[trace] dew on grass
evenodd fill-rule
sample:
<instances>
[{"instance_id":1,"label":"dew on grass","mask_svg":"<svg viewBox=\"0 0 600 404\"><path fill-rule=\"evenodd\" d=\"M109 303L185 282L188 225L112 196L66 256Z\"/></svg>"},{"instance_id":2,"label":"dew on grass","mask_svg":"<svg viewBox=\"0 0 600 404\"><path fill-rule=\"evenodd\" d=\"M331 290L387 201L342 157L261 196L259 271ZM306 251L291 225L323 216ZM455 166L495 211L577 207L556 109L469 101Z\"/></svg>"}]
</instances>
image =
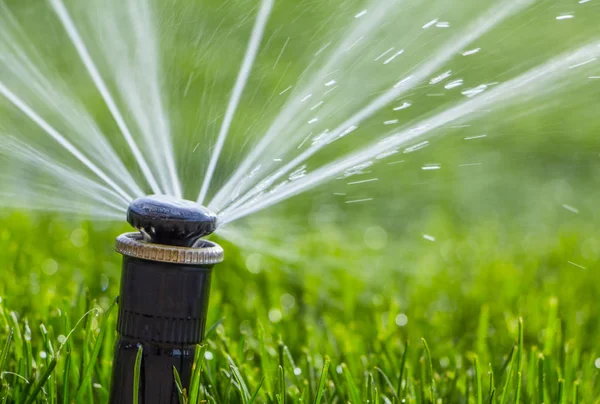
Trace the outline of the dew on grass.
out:
<instances>
[{"instance_id":1,"label":"dew on grass","mask_svg":"<svg viewBox=\"0 0 600 404\"><path fill-rule=\"evenodd\" d=\"M67 340L67 337L65 335L61 334L59 336L58 334L57 340L60 344L64 344Z\"/></svg>"},{"instance_id":2,"label":"dew on grass","mask_svg":"<svg viewBox=\"0 0 600 404\"><path fill-rule=\"evenodd\" d=\"M57 261L54 260L50 258L48 258L43 261L42 266L42 271L47 275L53 275L57 272L59 267Z\"/></svg>"},{"instance_id":3,"label":"dew on grass","mask_svg":"<svg viewBox=\"0 0 600 404\"><path fill-rule=\"evenodd\" d=\"M397 326L402 327L406 326L408 322L408 318L406 314L402 313L399 313L395 318L395 322Z\"/></svg>"},{"instance_id":4,"label":"dew on grass","mask_svg":"<svg viewBox=\"0 0 600 404\"><path fill-rule=\"evenodd\" d=\"M213 353L209 351L205 351L204 356L205 359L208 360L212 360L214 357Z\"/></svg>"},{"instance_id":5,"label":"dew on grass","mask_svg":"<svg viewBox=\"0 0 600 404\"><path fill-rule=\"evenodd\" d=\"M294 375L299 376L303 373L302 372L301 368L296 367L294 370Z\"/></svg>"},{"instance_id":6,"label":"dew on grass","mask_svg":"<svg viewBox=\"0 0 600 404\"><path fill-rule=\"evenodd\" d=\"M273 323L277 323L281 321L282 317L282 311L276 308L272 308L274 309L269 310L268 315L269 320Z\"/></svg>"},{"instance_id":7,"label":"dew on grass","mask_svg":"<svg viewBox=\"0 0 600 404\"><path fill-rule=\"evenodd\" d=\"M106 274L102 274L100 277L100 282L101 290L103 291L107 291L109 287L110 282L108 277Z\"/></svg>"},{"instance_id":8,"label":"dew on grass","mask_svg":"<svg viewBox=\"0 0 600 404\"><path fill-rule=\"evenodd\" d=\"M280 301L283 308L288 310L294 307L296 302L296 300L294 296L288 293L286 293L281 296Z\"/></svg>"},{"instance_id":9,"label":"dew on grass","mask_svg":"<svg viewBox=\"0 0 600 404\"><path fill-rule=\"evenodd\" d=\"M246 335L250 335L252 334L252 330L251 325L249 320L245 320L241 322L239 328L241 334Z\"/></svg>"},{"instance_id":10,"label":"dew on grass","mask_svg":"<svg viewBox=\"0 0 600 404\"><path fill-rule=\"evenodd\" d=\"M85 246L87 244L88 240L88 236L87 231L81 228L77 228L71 233L70 238L71 243L76 247L80 248Z\"/></svg>"},{"instance_id":11,"label":"dew on grass","mask_svg":"<svg viewBox=\"0 0 600 404\"><path fill-rule=\"evenodd\" d=\"M435 237L432 236L427 234L423 234L423 238L429 241L434 242L436 241Z\"/></svg>"},{"instance_id":12,"label":"dew on grass","mask_svg":"<svg viewBox=\"0 0 600 404\"><path fill-rule=\"evenodd\" d=\"M594 363L596 368L599 369L600 369L600 357L599 357L597 358L596 358Z\"/></svg>"},{"instance_id":13,"label":"dew on grass","mask_svg":"<svg viewBox=\"0 0 600 404\"><path fill-rule=\"evenodd\" d=\"M45 359L47 358L47 353L44 351L40 351L39 354L40 358Z\"/></svg>"}]
</instances>

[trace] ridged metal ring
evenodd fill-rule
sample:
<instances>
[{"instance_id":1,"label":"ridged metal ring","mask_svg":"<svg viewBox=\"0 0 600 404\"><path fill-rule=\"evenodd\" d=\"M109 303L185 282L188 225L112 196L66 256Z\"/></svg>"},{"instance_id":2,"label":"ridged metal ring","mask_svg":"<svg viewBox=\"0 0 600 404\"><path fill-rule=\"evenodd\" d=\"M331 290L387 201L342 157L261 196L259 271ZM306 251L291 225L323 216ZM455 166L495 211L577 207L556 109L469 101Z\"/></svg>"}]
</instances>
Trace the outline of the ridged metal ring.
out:
<instances>
[{"instance_id":1,"label":"ridged metal ring","mask_svg":"<svg viewBox=\"0 0 600 404\"><path fill-rule=\"evenodd\" d=\"M124 255L132 257L154 261L179 264L198 265L210 265L219 263L223 261L224 253L222 247L215 243L206 240L202 240L203 245L198 247L184 247L155 244L144 241L140 232L132 232L122 234L116 238L116 251Z\"/></svg>"}]
</instances>

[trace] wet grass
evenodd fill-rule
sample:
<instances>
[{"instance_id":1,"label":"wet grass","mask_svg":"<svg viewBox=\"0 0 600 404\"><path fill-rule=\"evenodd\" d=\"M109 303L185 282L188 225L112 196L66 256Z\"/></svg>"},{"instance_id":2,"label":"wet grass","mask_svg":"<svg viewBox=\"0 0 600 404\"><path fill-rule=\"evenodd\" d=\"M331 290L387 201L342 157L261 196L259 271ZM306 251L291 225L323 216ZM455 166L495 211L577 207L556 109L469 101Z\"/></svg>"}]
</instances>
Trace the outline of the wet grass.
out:
<instances>
[{"instance_id":1,"label":"wet grass","mask_svg":"<svg viewBox=\"0 0 600 404\"><path fill-rule=\"evenodd\" d=\"M485 235L483 226L454 224L458 233L452 238L433 241L388 233L387 249L371 250L361 240L331 228L321 233L281 240L297 250L313 251L317 245L333 259L328 261L317 253L301 262L285 261L269 255L239 249L225 242L227 261L215 269L207 340L199 349L190 391L181 390L181 403L401 403L595 403L600 395L598 333L598 276L594 263L583 269L568 263L583 244L592 263L600 245L591 226L579 225L577 234L560 227L558 238L533 235L536 243L498 243L497 233ZM111 240L119 228L67 223L56 218L31 220L17 214L7 221L2 236L3 282L1 288L0 332L1 402L34 403L107 402L116 319L114 301L118 288L118 257L111 253ZM53 228L45 243L36 243L39 228ZM434 231L441 234L445 225L440 221Z\"/></svg>"},{"instance_id":2,"label":"wet grass","mask_svg":"<svg viewBox=\"0 0 600 404\"><path fill-rule=\"evenodd\" d=\"M192 389L180 392L180 403L462 403L466 404L551 403L600 403L600 272L598 132L597 90L592 83L584 89L551 95L552 105L517 104L468 127L448 129L423 152L402 155L402 164L372 166L377 182L349 189L346 181L332 181L316 191L251 219L251 229L237 234L236 242L222 240L227 260L215 269L206 341L198 350ZM0 403L102 403L108 400L116 321L115 303L120 273L119 258L112 248L115 235L130 229L111 224L80 222L54 215L6 214L0 225ZM197 140L212 133L227 102L248 35L251 3L236 0L222 11L220 2L179 2L182 16L176 46L165 60L167 70L174 64L173 80L180 80L171 93L173 133L184 134L176 148L186 187L197 188L210 148L194 153ZM253 95L243 101L232 131L232 144L224 164L237 164L240 145L249 145L248 136L262 134L281 106L268 100L295 81L314 56L313 28L329 22L332 9L352 2L309 2L303 13L290 0L291 7L279 6L273 18L274 37L269 39L249 86ZM546 11L548 24L531 24L525 14L478 46L491 51L482 62L460 57L452 69L475 83L505 80L504 74L545 60L594 36L598 9L593 1L568 24L556 25L556 14L577 7L563 0ZM107 128L107 136L119 136L104 106L62 36L38 29L47 24L46 10L26 2L8 1L16 12L23 6L23 25L50 57L66 60L59 64L71 88ZM426 85L404 120L411 123L451 102L427 96ZM362 136L328 152L336 157L371 137ZM201 24L209 37L218 32L215 42L194 42ZM347 205L333 191L373 202ZM28 135L31 126L15 121L15 133ZM426 172L420 168L432 162L442 165L440 170ZM214 178L217 187L231 170L226 167ZM190 97L179 95L192 80ZM485 141L463 141L487 133ZM381 135L381 124L366 134ZM290 52L281 51L291 36ZM391 118L383 111L378 122Z\"/></svg>"}]
</instances>

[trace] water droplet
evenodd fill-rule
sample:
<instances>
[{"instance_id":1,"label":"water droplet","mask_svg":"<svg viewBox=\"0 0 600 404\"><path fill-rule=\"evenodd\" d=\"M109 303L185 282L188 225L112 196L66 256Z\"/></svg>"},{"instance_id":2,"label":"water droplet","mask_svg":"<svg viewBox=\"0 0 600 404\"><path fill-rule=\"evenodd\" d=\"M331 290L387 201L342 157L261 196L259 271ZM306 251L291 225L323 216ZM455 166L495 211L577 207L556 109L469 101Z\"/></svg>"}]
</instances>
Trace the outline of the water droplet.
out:
<instances>
[{"instance_id":1,"label":"water droplet","mask_svg":"<svg viewBox=\"0 0 600 404\"><path fill-rule=\"evenodd\" d=\"M430 163L422 166L422 170L428 171L431 170L437 170L441 169L441 164L437 163Z\"/></svg>"},{"instance_id":2,"label":"water droplet","mask_svg":"<svg viewBox=\"0 0 600 404\"><path fill-rule=\"evenodd\" d=\"M43 261L42 266L42 270L45 274L49 275L53 275L58 271L59 267L58 263L54 260L49 258Z\"/></svg>"},{"instance_id":3,"label":"water droplet","mask_svg":"<svg viewBox=\"0 0 600 404\"><path fill-rule=\"evenodd\" d=\"M436 241L435 237L432 236L427 234L425 234L424 233L423 238L429 241L435 242Z\"/></svg>"},{"instance_id":4,"label":"water droplet","mask_svg":"<svg viewBox=\"0 0 600 404\"><path fill-rule=\"evenodd\" d=\"M424 141L422 142L421 142L412 146L408 147L404 149L403 153L407 154L408 153L414 152L422 149L428 146L429 145L429 141Z\"/></svg>"},{"instance_id":5,"label":"water droplet","mask_svg":"<svg viewBox=\"0 0 600 404\"><path fill-rule=\"evenodd\" d=\"M361 199L349 200L344 203L348 204L359 203L371 201L374 199L372 198L363 198Z\"/></svg>"},{"instance_id":6,"label":"water droplet","mask_svg":"<svg viewBox=\"0 0 600 404\"><path fill-rule=\"evenodd\" d=\"M600 357L599 357L595 359L594 363L596 368L599 369L600 369Z\"/></svg>"},{"instance_id":7,"label":"water droplet","mask_svg":"<svg viewBox=\"0 0 600 404\"><path fill-rule=\"evenodd\" d=\"M399 120L395 119L393 120L384 121L384 125L390 125L395 124L399 122Z\"/></svg>"},{"instance_id":8,"label":"water droplet","mask_svg":"<svg viewBox=\"0 0 600 404\"><path fill-rule=\"evenodd\" d=\"M392 109L395 111L403 110L404 109L408 108L413 105L412 104L411 102L403 102L403 104Z\"/></svg>"},{"instance_id":9,"label":"water droplet","mask_svg":"<svg viewBox=\"0 0 600 404\"><path fill-rule=\"evenodd\" d=\"M327 82L324 85L327 87L329 87L334 85L338 82L335 80L331 80Z\"/></svg>"},{"instance_id":10,"label":"water droplet","mask_svg":"<svg viewBox=\"0 0 600 404\"><path fill-rule=\"evenodd\" d=\"M454 80L448 83L443 87L446 89L450 89L458 87L462 85L463 83L463 79L456 79L458 80Z\"/></svg>"},{"instance_id":11,"label":"water droplet","mask_svg":"<svg viewBox=\"0 0 600 404\"><path fill-rule=\"evenodd\" d=\"M107 291L109 286L109 279L107 275L103 274L100 277L100 282L101 290L103 291Z\"/></svg>"},{"instance_id":12,"label":"water droplet","mask_svg":"<svg viewBox=\"0 0 600 404\"><path fill-rule=\"evenodd\" d=\"M47 358L47 353L44 351L40 351L39 354L40 358L45 359Z\"/></svg>"},{"instance_id":13,"label":"water droplet","mask_svg":"<svg viewBox=\"0 0 600 404\"><path fill-rule=\"evenodd\" d=\"M269 310L268 315L269 320L273 323L278 323L282 318L282 314L280 310L275 308Z\"/></svg>"},{"instance_id":14,"label":"water droplet","mask_svg":"<svg viewBox=\"0 0 600 404\"><path fill-rule=\"evenodd\" d=\"M386 65L393 61L396 57L404 53L404 50L402 49L398 51L393 55L384 61L383 64Z\"/></svg>"},{"instance_id":15,"label":"water droplet","mask_svg":"<svg viewBox=\"0 0 600 404\"><path fill-rule=\"evenodd\" d=\"M448 28L450 27L450 23L446 21L441 21L437 23L434 25L438 28Z\"/></svg>"},{"instance_id":16,"label":"water droplet","mask_svg":"<svg viewBox=\"0 0 600 404\"><path fill-rule=\"evenodd\" d=\"M393 51L394 47L392 47L388 49L377 57L375 60L376 61L380 60L382 58L392 51Z\"/></svg>"},{"instance_id":17,"label":"water droplet","mask_svg":"<svg viewBox=\"0 0 600 404\"><path fill-rule=\"evenodd\" d=\"M463 56L469 56L477 53L482 49L480 48L473 48L475 49L468 50L463 52L462 55Z\"/></svg>"},{"instance_id":18,"label":"water droplet","mask_svg":"<svg viewBox=\"0 0 600 404\"><path fill-rule=\"evenodd\" d=\"M289 310L295 306L296 300L291 294L287 293L286 293L281 296L280 300L282 307Z\"/></svg>"},{"instance_id":19,"label":"water droplet","mask_svg":"<svg viewBox=\"0 0 600 404\"><path fill-rule=\"evenodd\" d=\"M281 95L282 95L291 89L294 86L289 85L291 86L289 86L285 89L278 94Z\"/></svg>"},{"instance_id":20,"label":"water droplet","mask_svg":"<svg viewBox=\"0 0 600 404\"><path fill-rule=\"evenodd\" d=\"M246 260L246 266L250 273L256 274L260 272L262 268L262 255L257 253L256 253L249 255Z\"/></svg>"},{"instance_id":21,"label":"water droplet","mask_svg":"<svg viewBox=\"0 0 600 404\"><path fill-rule=\"evenodd\" d=\"M73 231L70 236L70 240L73 245L80 248L85 246L86 245L88 240L88 236L87 232L83 229L79 228L74 230Z\"/></svg>"},{"instance_id":22,"label":"water droplet","mask_svg":"<svg viewBox=\"0 0 600 404\"><path fill-rule=\"evenodd\" d=\"M214 357L213 353L209 351L205 351L204 356L205 359L208 360L213 360L214 358Z\"/></svg>"},{"instance_id":23,"label":"water droplet","mask_svg":"<svg viewBox=\"0 0 600 404\"><path fill-rule=\"evenodd\" d=\"M481 135L473 136L469 137L465 137L464 140L471 140L483 138L487 137L487 134L483 134Z\"/></svg>"},{"instance_id":24,"label":"water droplet","mask_svg":"<svg viewBox=\"0 0 600 404\"><path fill-rule=\"evenodd\" d=\"M449 70L435 77L430 80L429 84L432 85L436 84L442 81L451 76L452 72Z\"/></svg>"},{"instance_id":25,"label":"water droplet","mask_svg":"<svg viewBox=\"0 0 600 404\"><path fill-rule=\"evenodd\" d=\"M488 87L488 85L484 84L482 84L478 86L477 87L466 90L461 93L469 98L473 97L485 91Z\"/></svg>"},{"instance_id":26,"label":"water droplet","mask_svg":"<svg viewBox=\"0 0 600 404\"><path fill-rule=\"evenodd\" d=\"M438 23L438 19L437 18L428 22L421 27L424 29L426 29L431 27Z\"/></svg>"},{"instance_id":27,"label":"water droplet","mask_svg":"<svg viewBox=\"0 0 600 404\"><path fill-rule=\"evenodd\" d=\"M304 165L302 166L291 173L289 175L288 179L291 181L293 181L303 177L307 174L307 167L308 166Z\"/></svg>"},{"instance_id":28,"label":"water droplet","mask_svg":"<svg viewBox=\"0 0 600 404\"><path fill-rule=\"evenodd\" d=\"M406 326L408 322L408 318L406 314L402 313L401 313L397 315L395 319L395 323L400 327L402 327Z\"/></svg>"},{"instance_id":29,"label":"water droplet","mask_svg":"<svg viewBox=\"0 0 600 404\"><path fill-rule=\"evenodd\" d=\"M563 14L556 17L556 20L562 20L573 19L574 17L574 15L572 14Z\"/></svg>"},{"instance_id":30,"label":"water droplet","mask_svg":"<svg viewBox=\"0 0 600 404\"><path fill-rule=\"evenodd\" d=\"M357 14L355 16L356 19L358 19L362 17L367 14L368 10L366 9L363 10Z\"/></svg>"},{"instance_id":31,"label":"water droplet","mask_svg":"<svg viewBox=\"0 0 600 404\"><path fill-rule=\"evenodd\" d=\"M393 149L395 150L390 150L382 153L376 156L376 160L380 160L386 158L390 156L398 153L400 151L397 149Z\"/></svg>"}]
</instances>

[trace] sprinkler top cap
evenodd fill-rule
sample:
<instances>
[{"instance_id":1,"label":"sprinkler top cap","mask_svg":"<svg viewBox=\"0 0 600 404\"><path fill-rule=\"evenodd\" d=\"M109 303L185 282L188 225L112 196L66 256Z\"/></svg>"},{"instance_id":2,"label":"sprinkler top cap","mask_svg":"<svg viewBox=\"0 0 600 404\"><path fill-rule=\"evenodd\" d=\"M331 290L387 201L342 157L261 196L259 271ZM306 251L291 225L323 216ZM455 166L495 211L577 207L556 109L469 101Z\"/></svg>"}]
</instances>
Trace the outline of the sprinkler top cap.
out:
<instances>
[{"instance_id":1,"label":"sprinkler top cap","mask_svg":"<svg viewBox=\"0 0 600 404\"><path fill-rule=\"evenodd\" d=\"M152 195L134 200L129 206L127 213L127 221L142 233L144 240L156 244L191 247L202 237L210 234L216 230L217 224L217 216L206 208L192 201L175 199L171 197L160 195Z\"/></svg>"}]
</instances>

